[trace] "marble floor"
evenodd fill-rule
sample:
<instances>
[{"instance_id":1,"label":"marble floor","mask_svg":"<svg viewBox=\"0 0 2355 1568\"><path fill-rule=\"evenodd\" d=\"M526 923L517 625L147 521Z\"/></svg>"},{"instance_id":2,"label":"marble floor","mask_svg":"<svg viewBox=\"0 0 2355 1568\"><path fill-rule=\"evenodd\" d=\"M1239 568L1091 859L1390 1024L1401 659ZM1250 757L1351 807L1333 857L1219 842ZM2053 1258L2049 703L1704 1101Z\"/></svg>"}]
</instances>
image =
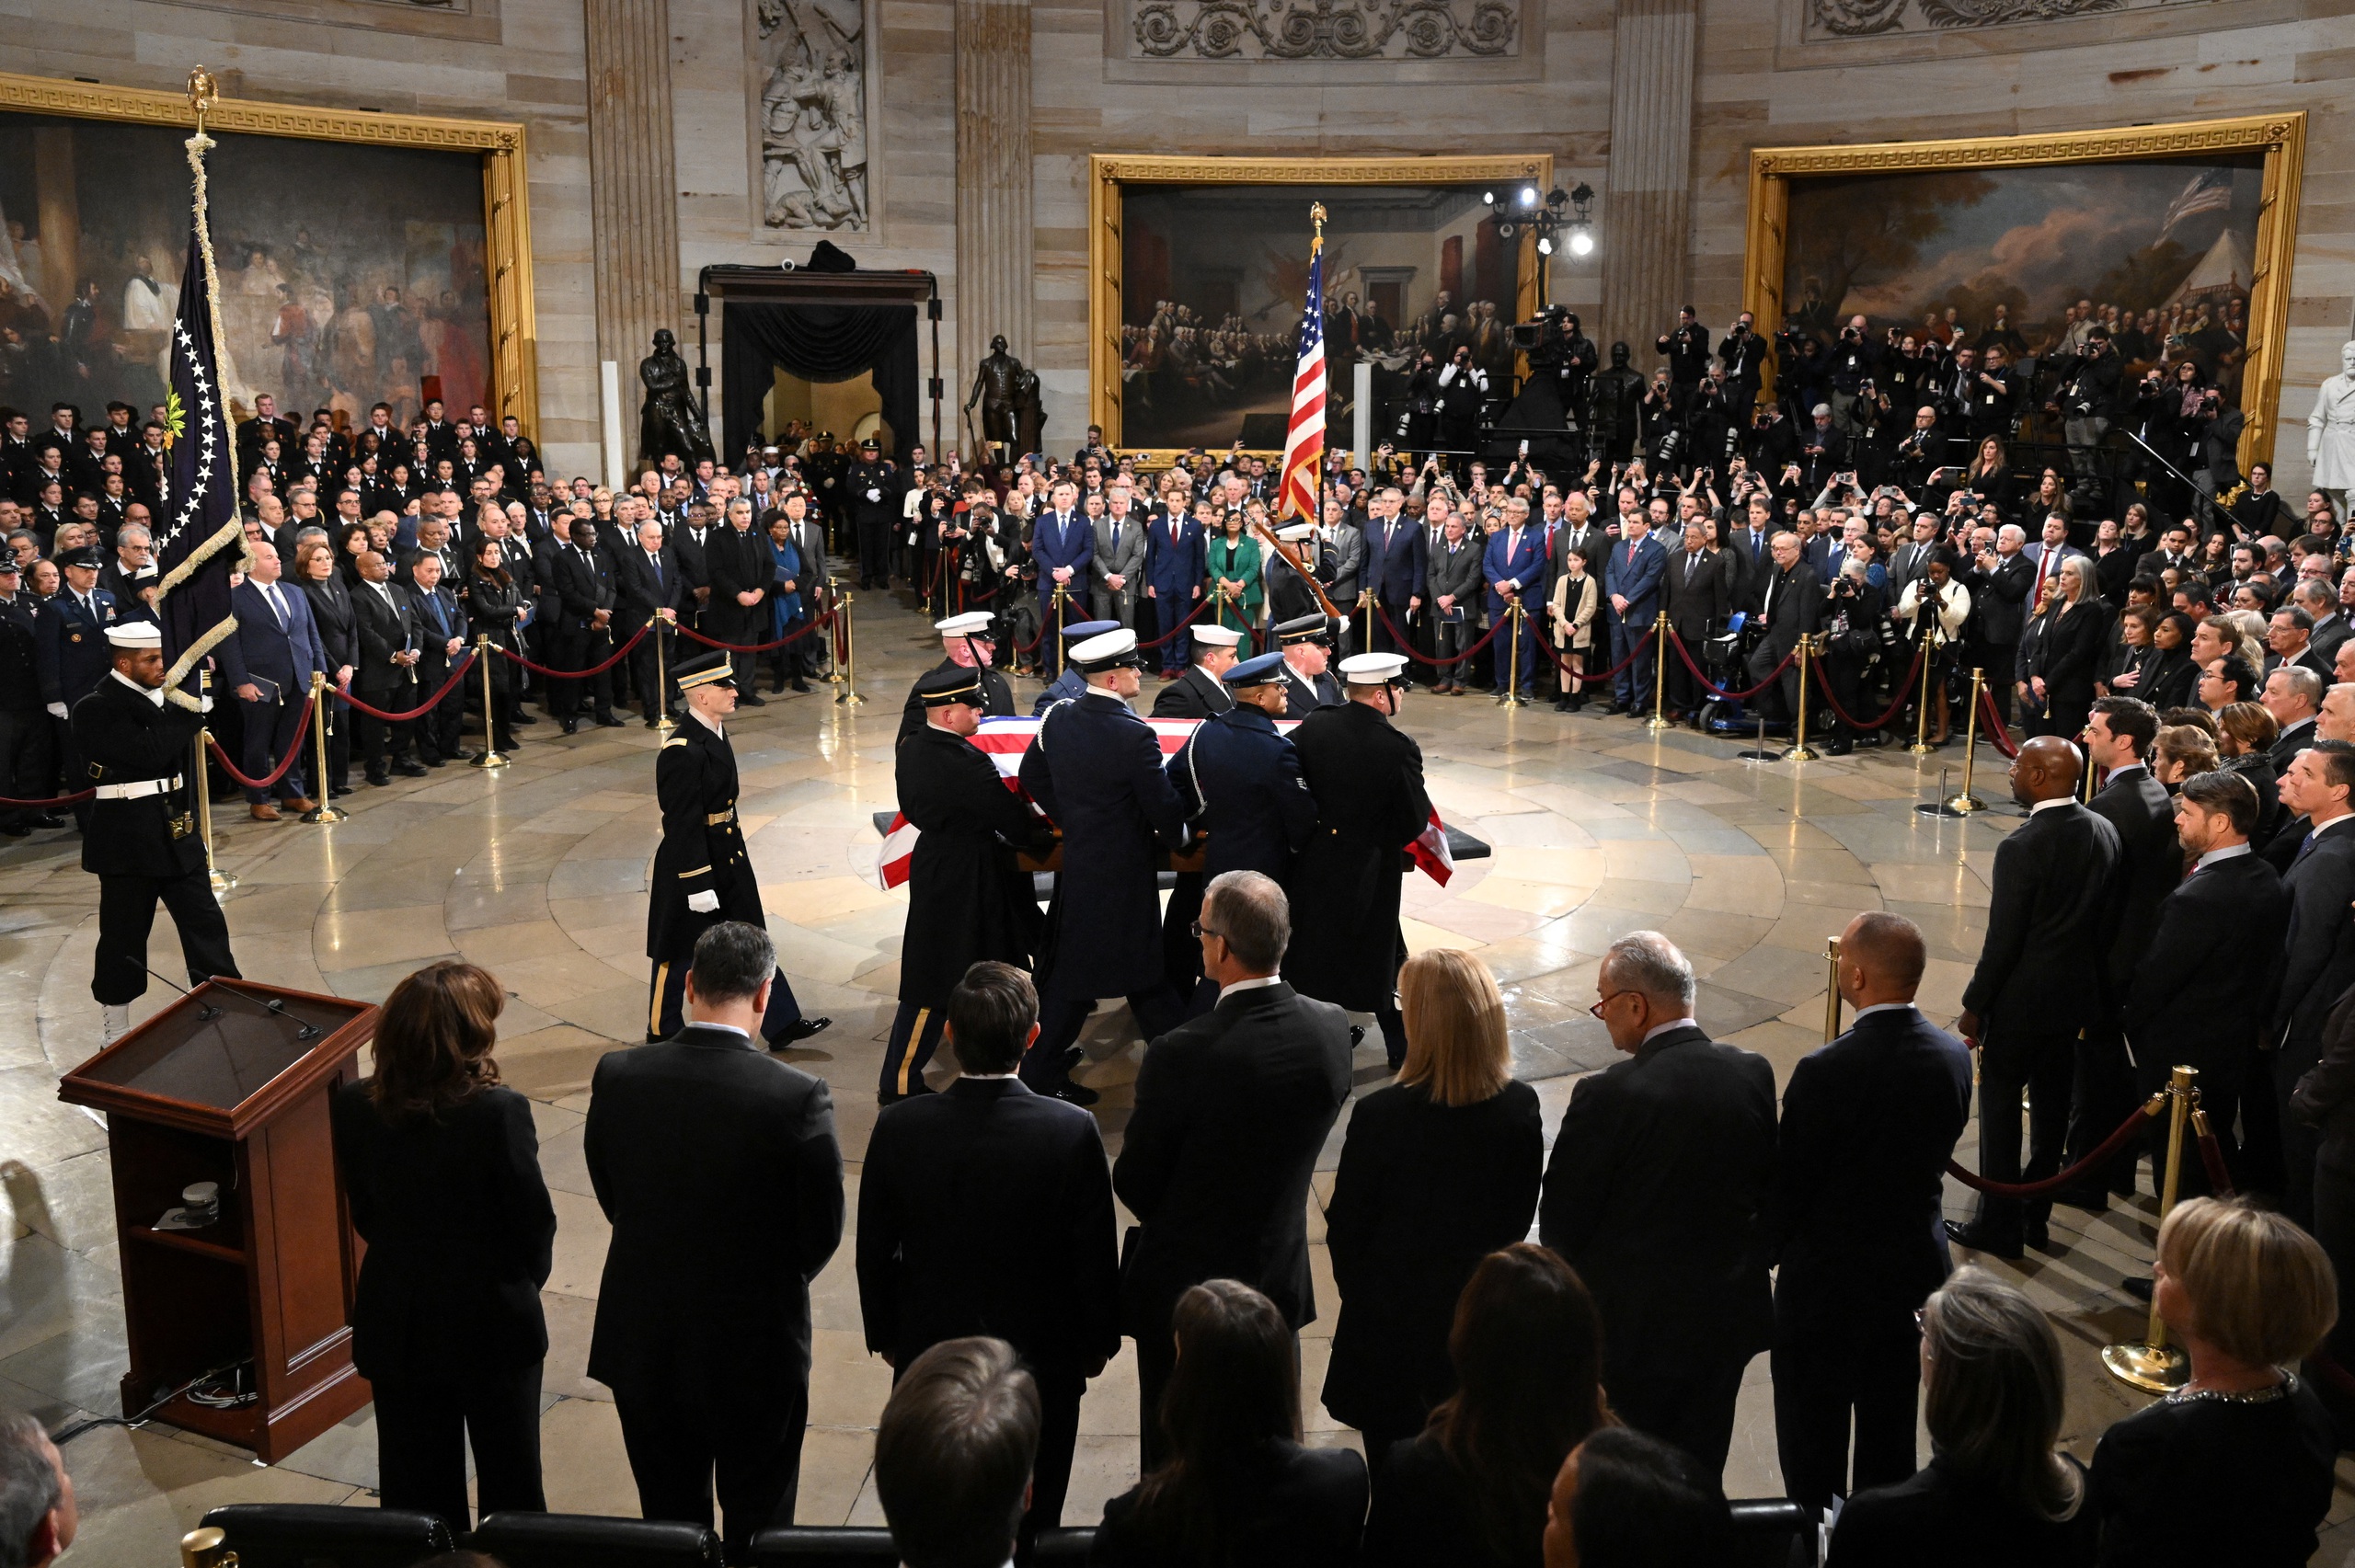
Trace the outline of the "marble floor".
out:
<instances>
[{"instance_id":1,"label":"marble floor","mask_svg":"<svg viewBox=\"0 0 2355 1568\"><path fill-rule=\"evenodd\" d=\"M1495 846L1442 888L1418 876L1406 887L1408 943L1476 951L1506 988L1517 1070L1538 1086L1550 1131L1576 1078L1613 1059L1602 1027L1589 1016L1598 956L1615 934L1648 925L1679 942L1701 973L1700 1023L1770 1058L1781 1076L1821 1038L1826 943L1861 908L1898 910L1923 925L1932 947L1924 1006L1951 1018L1981 936L1994 845L2014 819L1997 811L1956 822L1915 814L1961 763L1958 746L1919 761L1898 750L1799 765L1743 762L1730 742L1540 707L1507 712L1482 699L1412 697L1405 709L1442 816ZM566 738L540 724L503 773L456 768L355 795L340 825L224 823L219 858L240 880L224 900L244 972L273 983L377 1000L419 963L454 955L491 967L511 994L498 1055L505 1078L533 1099L560 1226L546 1303L551 1334L543 1422L548 1503L558 1511L636 1511L612 1403L583 1369L606 1233L582 1167L581 1129L594 1061L642 1031L644 876L658 836L650 732L636 726ZM104 1127L55 1098L55 1079L94 1051L99 1019L88 991L97 898L71 835L49 833L0 849L0 1406L31 1409L54 1425L85 1413L113 1413L125 1356ZM881 595L859 604L863 706L788 693L731 726L742 775L741 810L780 955L807 1009L836 1022L791 1059L831 1082L852 1184L876 1113L875 1081L893 1008L903 898L878 889L872 813L892 801L891 746L907 682L938 657L927 625ZM228 1501L372 1502L375 1441L365 1411L275 1466L165 1426L97 1428L67 1447L84 1516L81 1562L160 1565L207 1508ZM2060 1209L2068 1253L2005 1268L2050 1310L2071 1361L2070 1446L2086 1458L2103 1428L2143 1402L2100 1370L2099 1347L2140 1332L2142 1310L2118 1287L2148 1265L2156 1207L2147 1196L2099 1218ZM862 1347L849 1238L813 1288L816 1349L798 1515L803 1523L881 1523L868 1462L890 1370ZM1130 1352L1090 1387L1067 1522L1085 1523L1134 1478L1139 1413ZM1357 1442L1315 1403L1335 1310L1319 1215L1347 1124L1330 1139L1309 1211L1322 1317L1304 1336L1304 1419L1316 1442ZM1779 1494L1766 1358L1752 1364L1726 1485L1736 1497ZM1107 1140L1117 1151L1140 1050L1115 1002L1086 1036ZM2355 1465L2346 1465L2319 1563L2355 1558ZM2003 797L2000 760L1982 747L1978 794ZM1378 1047L1358 1053L1360 1093L1384 1081ZM176 972L168 921L159 921L154 967Z\"/></svg>"}]
</instances>

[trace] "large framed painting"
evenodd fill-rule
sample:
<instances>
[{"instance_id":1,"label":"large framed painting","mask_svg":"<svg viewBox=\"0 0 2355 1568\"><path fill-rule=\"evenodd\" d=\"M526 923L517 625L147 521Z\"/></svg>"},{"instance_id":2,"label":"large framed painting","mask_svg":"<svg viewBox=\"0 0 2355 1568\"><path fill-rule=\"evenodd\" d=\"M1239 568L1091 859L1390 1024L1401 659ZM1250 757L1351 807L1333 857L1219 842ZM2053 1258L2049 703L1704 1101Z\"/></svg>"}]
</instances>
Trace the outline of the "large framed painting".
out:
<instances>
[{"instance_id":1,"label":"large framed painting","mask_svg":"<svg viewBox=\"0 0 2355 1568\"><path fill-rule=\"evenodd\" d=\"M1763 327L1776 324L1829 338L1858 315L1877 338L1888 329L1976 347L2000 340L2016 355L2053 352L2098 322L2109 327L2130 374L2189 360L2246 415L2242 462L2270 454L2277 420L2304 135L2303 112L2051 135L1858 145L1756 148L1752 157L1744 301Z\"/></svg>"},{"instance_id":2,"label":"large framed painting","mask_svg":"<svg viewBox=\"0 0 2355 1568\"><path fill-rule=\"evenodd\" d=\"M1485 195L1510 187L1551 188L1552 156L1371 159L1194 158L1098 154L1091 159L1090 414L1113 444L1161 462L1193 446L1279 452L1288 417L1311 257L1312 207L1323 206L1328 441L1348 444L1357 364L1373 365L1377 388L1402 381L1419 352L1467 345L1494 375L1512 369L1510 326L1529 316L1535 302L1536 258L1527 235L1501 237Z\"/></svg>"},{"instance_id":3,"label":"large framed painting","mask_svg":"<svg viewBox=\"0 0 2355 1568\"><path fill-rule=\"evenodd\" d=\"M437 395L461 417L474 404L536 429L532 281L522 125L283 107L223 97L209 112L208 189L223 332L222 380L240 418L267 392L283 415L329 409L339 425L365 426L372 405L385 401L400 423ZM183 143L193 127L185 96L0 74L0 401L45 424L52 402L73 402L94 423L110 400L145 411L163 401L165 351L187 246L191 176Z\"/></svg>"}]
</instances>

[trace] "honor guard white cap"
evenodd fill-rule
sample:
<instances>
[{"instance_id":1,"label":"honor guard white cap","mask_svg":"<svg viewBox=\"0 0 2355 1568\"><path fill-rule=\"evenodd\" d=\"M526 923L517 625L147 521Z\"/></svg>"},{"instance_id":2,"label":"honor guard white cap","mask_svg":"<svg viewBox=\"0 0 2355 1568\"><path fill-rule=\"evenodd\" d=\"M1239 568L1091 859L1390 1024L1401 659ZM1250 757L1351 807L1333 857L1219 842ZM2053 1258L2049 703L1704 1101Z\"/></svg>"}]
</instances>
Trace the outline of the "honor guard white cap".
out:
<instances>
[{"instance_id":1,"label":"honor guard white cap","mask_svg":"<svg viewBox=\"0 0 2355 1568\"><path fill-rule=\"evenodd\" d=\"M106 635L110 645L120 648L162 647L161 627L153 623L143 621L117 623L106 629Z\"/></svg>"},{"instance_id":2,"label":"honor guard white cap","mask_svg":"<svg viewBox=\"0 0 2355 1568\"><path fill-rule=\"evenodd\" d=\"M1361 653L1341 660L1339 668L1344 681L1352 685L1384 685L1399 680L1407 661L1402 654Z\"/></svg>"},{"instance_id":3,"label":"honor guard white cap","mask_svg":"<svg viewBox=\"0 0 2355 1568\"><path fill-rule=\"evenodd\" d=\"M1191 638L1197 644L1231 648L1239 646L1244 634L1236 629L1213 624L1197 626L1191 629Z\"/></svg>"},{"instance_id":4,"label":"honor guard white cap","mask_svg":"<svg viewBox=\"0 0 2355 1568\"><path fill-rule=\"evenodd\" d=\"M988 630L992 623L992 616L986 612L972 612L948 617L935 623L935 630L944 636L970 636L979 635Z\"/></svg>"}]
</instances>

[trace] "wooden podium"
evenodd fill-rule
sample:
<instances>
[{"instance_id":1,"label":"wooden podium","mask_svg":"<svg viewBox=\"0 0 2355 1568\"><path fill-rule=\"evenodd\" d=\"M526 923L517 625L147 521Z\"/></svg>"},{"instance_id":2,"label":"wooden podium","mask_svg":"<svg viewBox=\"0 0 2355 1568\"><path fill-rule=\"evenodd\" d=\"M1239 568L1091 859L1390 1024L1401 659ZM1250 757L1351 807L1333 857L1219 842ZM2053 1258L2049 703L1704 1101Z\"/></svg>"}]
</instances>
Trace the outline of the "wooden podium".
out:
<instances>
[{"instance_id":1,"label":"wooden podium","mask_svg":"<svg viewBox=\"0 0 2355 1568\"><path fill-rule=\"evenodd\" d=\"M356 1074L355 1056L373 1037L375 1005L244 981L209 981L63 1078L60 1099L107 1112L130 1363L120 1391L125 1415L217 1368L236 1369L162 1404L154 1418L247 1448L266 1463L281 1459L369 1402L371 1391L350 1364L349 1319L362 1252L334 1166L328 1097ZM197 1230L155 1230L190 1184L210 1181L219 1185L219 1218Z\"/></svg>"}]
</instances>

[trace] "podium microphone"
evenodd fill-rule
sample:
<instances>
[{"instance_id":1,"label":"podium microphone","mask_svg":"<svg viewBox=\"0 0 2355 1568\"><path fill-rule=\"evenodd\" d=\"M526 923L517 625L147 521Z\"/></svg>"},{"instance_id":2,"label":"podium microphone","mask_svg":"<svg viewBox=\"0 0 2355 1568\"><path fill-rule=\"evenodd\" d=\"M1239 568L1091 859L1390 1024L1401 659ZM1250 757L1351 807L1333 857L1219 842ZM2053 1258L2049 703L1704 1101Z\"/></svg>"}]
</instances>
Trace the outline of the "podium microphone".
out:
<instances>
[{"instance_id":1,"label":"podium microphone","mask_svg":"<svg viewBox=\"0 0 2355 1568\"><path fill-rule=\"evenodd\" d=\"M254 997L266 1010L283 1020L297 1023L296 1039L308 1040L318 1037L323 1032L319 1026L294 1018L287 1012L282 999L272 997Z\"/></svg>"},{"instance_id":2,"label":"podium microphone","mask_svg":"<svg viewBox=\"0 0 2355 1568\"><path fill-rule=\"evenodd\" d=\"M143 970L149 976L163 982L184 997L189 997L192 994L185 988L142 964ZM224 1010L208 1001L200 1010L198 1016L200 1022L210 1022L223 1015Z\"/></svg>"}]
</instances>

